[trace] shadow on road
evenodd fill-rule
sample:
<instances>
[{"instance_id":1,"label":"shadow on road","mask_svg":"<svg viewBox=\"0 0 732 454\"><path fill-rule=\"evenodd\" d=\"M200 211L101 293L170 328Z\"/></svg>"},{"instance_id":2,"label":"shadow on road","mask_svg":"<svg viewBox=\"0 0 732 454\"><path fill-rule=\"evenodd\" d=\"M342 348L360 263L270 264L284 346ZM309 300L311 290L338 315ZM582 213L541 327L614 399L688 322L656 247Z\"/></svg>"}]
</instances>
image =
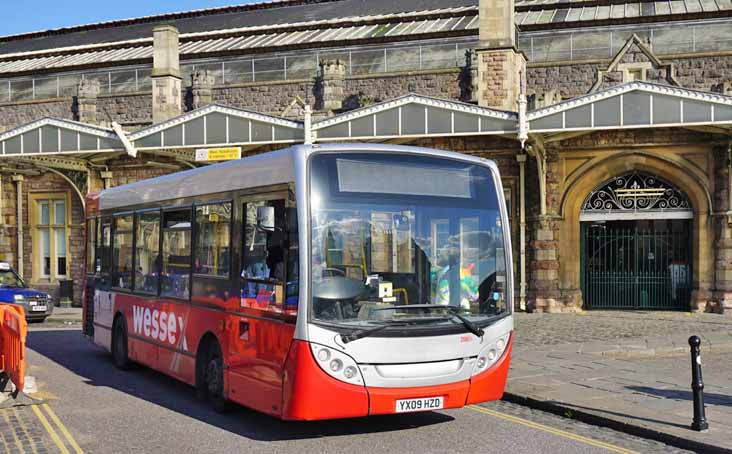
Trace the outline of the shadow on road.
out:
<instances>
[{"instance_id":1,"label":"shadow on road","mask_svg":"<svg viewBox=\"0 0 732 454\"><path fill-rule=\"evenodd\" d=\"M455 418L444 414L432 412L313 422L285 422L240 406L225 414L217 414L204 402L197 399L193 388L155 371L141 366L130 371L121 371L115 368L109 354L99 349L86 340L78 330L45 330L30 332L26 344L32 350L83 378L85 383L91 386L111 388L236 434L255 440L264 441L292 440L356 434L394 431L449 422Z\"/></svg>"},{"instance_id":2,"label":"shadow on road","mask_svg":"<svg viewBox=\"0 0 732 454\"><path fill-rule=\"evenodd\" d=\"M662 389L644 386L627 386L626 388L637 392L668 399L678 400L693 401L692 391L668 389ZM726 395L704 392L704 403L707 405L728 406L732 407L732 395Z\"/></svg>"}]
</instances>

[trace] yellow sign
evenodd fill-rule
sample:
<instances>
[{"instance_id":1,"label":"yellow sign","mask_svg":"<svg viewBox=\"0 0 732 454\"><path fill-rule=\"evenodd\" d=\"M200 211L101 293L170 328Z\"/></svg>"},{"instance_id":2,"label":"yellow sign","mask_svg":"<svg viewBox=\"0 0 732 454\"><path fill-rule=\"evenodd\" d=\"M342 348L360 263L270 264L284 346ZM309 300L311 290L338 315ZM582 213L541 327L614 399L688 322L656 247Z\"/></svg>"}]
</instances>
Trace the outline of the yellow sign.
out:
<instances>
[{"instance_id":1,"label":"yellow sign","mask_svg":"<svg viewBox=\"0 0 732 454\"><path fill-rule=\"evenodd\" d=\"M220 161L237 159L241 158L241 147L225 147L223 148L211 148L197 149L195 160L198 161Z\"/></svg>"}]
</instances>

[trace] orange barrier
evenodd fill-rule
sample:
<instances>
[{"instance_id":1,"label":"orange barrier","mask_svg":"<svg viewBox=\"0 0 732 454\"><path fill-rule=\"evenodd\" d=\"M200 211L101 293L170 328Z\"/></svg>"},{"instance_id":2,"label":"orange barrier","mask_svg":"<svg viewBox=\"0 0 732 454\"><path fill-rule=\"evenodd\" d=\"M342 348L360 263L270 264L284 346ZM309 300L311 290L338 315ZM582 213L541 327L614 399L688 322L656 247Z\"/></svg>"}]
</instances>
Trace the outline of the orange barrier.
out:
<instances>
[{"instance_id":1,"label":"orange barrier","mask_svg":"<svg viewBox=\"0 0 732 454\"><path fill-rule=\"evenodd\" d=\"M27 331L27 324L24 313L23 308L16 305L4 304L0 304L0 372L6 374L14 384L16 388L16 392L23 391L25 375L25 347Z\"/></svg>"}]
</instances>

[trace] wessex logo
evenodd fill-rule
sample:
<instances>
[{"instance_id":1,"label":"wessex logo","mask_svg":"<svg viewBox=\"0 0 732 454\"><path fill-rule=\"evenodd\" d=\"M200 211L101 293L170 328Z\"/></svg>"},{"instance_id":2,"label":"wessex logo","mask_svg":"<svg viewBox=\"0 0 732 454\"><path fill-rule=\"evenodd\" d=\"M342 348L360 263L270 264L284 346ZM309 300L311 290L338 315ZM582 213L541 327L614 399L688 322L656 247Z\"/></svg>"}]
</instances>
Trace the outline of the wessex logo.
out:
<instances>
[{"instance_id":1,"label":"wessex logo","mask_svg":"<svg viewBox=\"0 0 732 454\"><path fill-rule=\"evenodd\" d=\"M133 329L134 333L176 346L180 335L181 348L187 351L187 343L183 332L184 324L183 317L179 316L172 312L160 311L133 305Z\"/></svg>"}]
</instances>

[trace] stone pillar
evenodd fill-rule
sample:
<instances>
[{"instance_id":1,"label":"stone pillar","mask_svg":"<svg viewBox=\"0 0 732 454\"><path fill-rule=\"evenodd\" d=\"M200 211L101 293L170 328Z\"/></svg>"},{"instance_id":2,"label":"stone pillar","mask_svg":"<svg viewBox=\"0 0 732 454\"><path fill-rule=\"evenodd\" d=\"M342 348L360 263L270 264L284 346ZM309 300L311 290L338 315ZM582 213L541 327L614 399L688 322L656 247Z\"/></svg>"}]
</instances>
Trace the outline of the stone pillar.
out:
<instances>
[{"instance_id":1,"label":"stone pillar","mask_svg":"<svg viewBox=\"0 0 732 454\"><path fill-rule=\"evenodd\" d=\"M12 180L16 186L16 217L17 249L17 256L16 271L22 278L24 273L24 263L23 240L24 230L23 215L23 183L24 179L23 175L13 175Z\"/></svg>"},{"instance_id":2,"label":"stone pillar","mask_svg":"<svg viewBox=\"0 0 732 454\"><path fill-rule=\"evenodd\" d=\"M345 62L339 59L334 60L325 60L321 62L320 75L316 92L316 108L319 110L333 111L342 109L344 96L344 82L346 77L347 69Z\"/></svg>"},{"instance_id":3,"label":"stone pillar","mask_svg":"<svg viewBox=\"0 0 732 454\"><path fill-rule=\"evenodd\" d=\"M151 76L153 88L153 123L162 122L182 114L181 91L181 80L179 62L179 34L177 28L167 25L153 28L154 44L153 67Z\"/></svg>"},{"instance_id":4,"label":"stone pillar","mask_svg":"<svg viewBox=\"0 0 732 454\"><path fill-rule=\"evenodd\" d=\"M559 263L557 255L558 242L555 237L553 221L547 216L540 216L533 222L532 239L530 243L530 276L527 309L531 312L562 312L564 308L559 287Z\"/></svg>"},{"instance_id":5,"label":"stone pillar","mask_svg":"<svg viewBox=\"0 0 732 454\"><path fill-rule=\"evenodd\" d=\"M474 103L478 102L479 81L478 62L477 51L468 48L465 53L465 65L462 72L460 81L461 95L461 100L465 102Z\"/></svg>"},{"instance_id":6,"label":"stone pillar","mask_svg":"<svg viewBox=\"0 0 732 454\"><path fill-rule=\"evenodd\" d=\"M75 106L74 111L76 120L85 123L94 124L98 124L97 115L97 99L100 92L100 84L98 80L94 79L82 79L77 88L77 95L75 99Z\"/></svg>"},{"instance_id":7,"label":"stone pillar","mask_svg":"<svg viewBox=\"0 0 732 454\"><path fill-rule=\"evenodd\" d=\"M722 92L723 94L728 96L732 96L732 80L727 80L722 83Z\"/></svg>"},{"instance_id":8,"label":"stone pillar","mask_svg":"<svg viewBox=\"0 0 732 454\"><path fill-rule=\"evenodd\" d=\"M215 83L215 77L206 70L199 70L192 74L191 89L192 98L191 103L191 109L195 110L196 109L207 106L213 102L212 89Z\"/></svg>"},{"instance_id":9,"label":"stone pillar","mask_svg":"<svg viewBox=\"0 0 732 454\"><path fill-rule=\"evenodd\" d=\"M729 150L724 147L720 147L715 150L715 190L714 201L718 211L727 215L714 217L715 229L715 261L714 290L708 310L719 313L732 314L732 213L730 205L730 189L730 162L732 151L732 143ZM692 296L692 309L698 311L706 309L697 295Z\"/></svg>"},{"instance_id":10,"label":"stone pillar","mask_svg":"<svg viewBox=\"0 0 732 454\"><path fill-rule=\"evenodd\" d=\"M518 99L521 88L521 75L526 69L526 60L524 54L518 51L516 47L516 35L514 19L514 0L479 0L479 46L476 50L478 71L478 105L514 111L518 110Z\"/></svg>"},{"instance_id":11,"label":"stone pillar","mask_svg":"<svg viewBox=\"0 0 732 454\"><path fill-rule=\"evenodd\" d=\"M103 181L103 185L104 189L108 189L112 187L112 184L113 172L109 171L100 171L100 176Z\"/></svg>"}]
</instances>

